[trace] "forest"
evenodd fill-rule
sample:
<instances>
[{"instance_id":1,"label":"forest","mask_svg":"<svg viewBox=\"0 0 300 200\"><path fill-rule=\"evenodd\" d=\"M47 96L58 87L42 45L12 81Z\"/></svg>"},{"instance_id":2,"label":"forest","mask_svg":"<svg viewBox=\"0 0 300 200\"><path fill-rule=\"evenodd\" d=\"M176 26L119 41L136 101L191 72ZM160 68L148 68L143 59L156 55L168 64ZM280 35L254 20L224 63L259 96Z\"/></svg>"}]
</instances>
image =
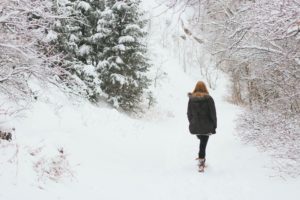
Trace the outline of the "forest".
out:
<instances>
[{"instance_id":1,"label":"forest","mask_svg":"<svg viewBox=\"0 0 300 200\"><path fill-rule=\"evenodd\" d=\"M264 193L267 199L296 199L299 195L298 187L300 181L300 0L125 0L0 0L0 187L4 189L0 194L0 199L8 200L24 198L63 199L80 199L88 197L92 199L199 199L198 189L205 181L210 188L217 188L218 192L205 188L200 189L204 199L261 199ZM210 96L215 99L218 122L217 134L210 137L208 144L208 166L201 178L194 170L194 154L199 146L197 139L191 137L188 130L187 108L189 99L186 94L192 92L197 81L206 82ZM114 191L115 187L120 188L120 193Z\"/></svg>"}]
</instances>

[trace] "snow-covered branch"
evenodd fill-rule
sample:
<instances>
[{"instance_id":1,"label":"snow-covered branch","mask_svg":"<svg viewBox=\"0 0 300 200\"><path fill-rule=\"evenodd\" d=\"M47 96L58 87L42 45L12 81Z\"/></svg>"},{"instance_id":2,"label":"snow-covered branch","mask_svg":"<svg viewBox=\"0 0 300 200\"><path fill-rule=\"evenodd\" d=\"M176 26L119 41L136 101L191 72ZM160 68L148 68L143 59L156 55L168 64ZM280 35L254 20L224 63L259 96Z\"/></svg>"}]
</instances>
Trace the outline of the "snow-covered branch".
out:
<instances>
[{"instance_id":1,"label":"snow-covered branch","mask_svg":"<svg viewBox=\"0 0 300 200\"><path fill-rule=\"evenodd\" d=\"M30 99L32 93L28 83L28 82L33 76L41 81L52 82L55 76L59 70L54 70L61 67L57 64L62 57L61 54L51 51L53 48L47 41L47 34L49 31L50 25L54 23L55 19L66 17L63 15L59 16L54 13L51 8L52 2L48 0L38 0L34 1L28 0L17 0L19 1L2 0L0 4L0 72L0 92L2 96L6 96L12 100L17 101L20 99Z\"/></svg>"},{"instance_id":2,"label":"snow-covered branch","mask_svg":"<svg viewBox=\"0 0 300 200\"><path fill-rule=\"evenodd\" d=\"M31 56L26 53L20 48L17 46L9 44L4 44L0 43L0 44L1 47L5 47L10 48L17 51L27 58L33 58Z\"/></svg>"}]
</instances>

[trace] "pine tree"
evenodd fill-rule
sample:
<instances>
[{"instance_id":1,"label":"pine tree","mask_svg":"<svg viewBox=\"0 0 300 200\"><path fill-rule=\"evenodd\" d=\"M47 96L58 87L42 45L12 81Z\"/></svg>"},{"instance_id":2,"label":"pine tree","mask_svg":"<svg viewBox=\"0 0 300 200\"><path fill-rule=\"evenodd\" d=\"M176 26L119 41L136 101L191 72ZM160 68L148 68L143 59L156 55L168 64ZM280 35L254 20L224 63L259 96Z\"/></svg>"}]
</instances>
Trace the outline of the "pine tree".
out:
<instances>
[{"instance_id":1,"label":"pine tree","mask_svg":"<svg viewBox=\"0 0 300 200\"><path fill-rule=\"evenodd\" d=\"M102 90L108 95L108 101L117 107L121 107L125 110L131 110L137 107L140 100L145 89L148 87L149 81L145 74L150 66L146 57L147 49L144 39L145 39L146 33L143 29L147 23L139 9L140 0L130 0L122 1L110 0L106 2L106 10L102 13L101 18L98 22L98 29L101 33L104 39L103 41L104 47L102 57L102 62L99 63L97 67L100 73L101 85Z\"/></svg>"},{"instance_id":2,"label":"pine tree","mask_svg":"<svg viewBox=\"0 0 300 200\"><path fill-rule=\"evenodd\" d=\"M76 75L85 84L88 96L91 100L96 101L101 97L105 98L116 107L120 107L125 110L131 111L137 107L140 101L144 91L148 86L149 80L145 74L150 66L146 57L147 49L145 43L146 32L143 30L147 22L143 17L139 7L140 0L126 0L122 1L112 0L71 0L63 6L68 13L68 18L59 20L53 29L57 34L57 38L56 42L58 49L67 55L64 63L69 71Z\"/></svg>"},{"instance_id":3,"label":"pine tree","mask_svg":"<svg viewBox=\"0 0 300 200\"><path fill-rule=\"evenodd\" d=\"M85 85L88 97L93 101L97 101L97 99L102 93L100 85L101 81L97 72L96 67L101 57L101 53L103 49L97 30L97 24L105 5L103 0L70 0L64 5L60 5L62 9L62 12L67 12L68 18L57 21L54 27L54 31L57 32L58 38L56 42L59 51L65 52L66 56L63 62L66 67L71 73L76 75Z\"/></svg>"}]
</instances>

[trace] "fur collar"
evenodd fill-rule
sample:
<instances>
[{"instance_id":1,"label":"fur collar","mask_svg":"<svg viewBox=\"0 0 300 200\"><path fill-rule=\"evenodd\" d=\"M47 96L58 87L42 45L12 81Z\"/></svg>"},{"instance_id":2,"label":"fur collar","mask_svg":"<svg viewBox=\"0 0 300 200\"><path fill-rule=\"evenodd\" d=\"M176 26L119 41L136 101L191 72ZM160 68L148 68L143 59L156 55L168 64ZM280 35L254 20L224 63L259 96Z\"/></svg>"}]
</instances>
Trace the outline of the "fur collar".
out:
<instances>
[{"instance_id":1,"label":"fur collar","mask_svg":"<svg viewBox=\"0 0 300 200\"><path fill-rule=\"evenodd\" d=\"M188 93L188 97L192 100L198 100L207 99L209 96L209 94L201 92L196 92L194 93Z\"/></svg>"}]
</instances>

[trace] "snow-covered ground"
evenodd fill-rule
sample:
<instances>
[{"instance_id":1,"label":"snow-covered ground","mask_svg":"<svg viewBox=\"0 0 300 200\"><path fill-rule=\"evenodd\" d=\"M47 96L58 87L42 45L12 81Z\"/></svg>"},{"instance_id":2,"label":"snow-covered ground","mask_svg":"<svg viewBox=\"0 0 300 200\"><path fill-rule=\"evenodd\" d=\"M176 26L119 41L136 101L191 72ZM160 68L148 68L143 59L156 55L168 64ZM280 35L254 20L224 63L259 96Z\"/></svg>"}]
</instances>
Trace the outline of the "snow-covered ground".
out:
<instances>
[{"instance_id":1,"label":"snow-covered ground","mask_svg":"<svg viewBox=\"0 0 300 200\"><path fill-rule=\"evenodd\" d=\"M51 200L80 200L84 199L95 200L103 199L108 200L128 199L157 200L185 200L192 199L225 200L282 199L297 200L300 195L299 187L300 179L283 179L276 176L276 171L270 169L270 158L255 148L241 143L235 132L235 120L239 112L239 108L228 103L223 99L227 92L227 81L225 75L221 74L215 91L210 90L216 104L218 120L217 134L210 137L207 149L207 168L204 174L198 173L195 159L198 152L199 140L188 133L188 123L186 115L187 103L187 92L191 91L199 77L183 73L182 67L172 53L172 49L162 47L161 42L166 13L152 19L150 46L155 67L161 66L161 70L167 73L159 82L154 91L157 101L157 105L141 117L131 117L121 113L105 105L94 106L87 102L70 100L54 88L40 89L38 101L34 104L32 109L27 111L27 116L10 122L6 125L13 125L16 129L14 140L10 143L1 141L0 146L0 200L36 199Z\"/></svg>"}]
</instances>

